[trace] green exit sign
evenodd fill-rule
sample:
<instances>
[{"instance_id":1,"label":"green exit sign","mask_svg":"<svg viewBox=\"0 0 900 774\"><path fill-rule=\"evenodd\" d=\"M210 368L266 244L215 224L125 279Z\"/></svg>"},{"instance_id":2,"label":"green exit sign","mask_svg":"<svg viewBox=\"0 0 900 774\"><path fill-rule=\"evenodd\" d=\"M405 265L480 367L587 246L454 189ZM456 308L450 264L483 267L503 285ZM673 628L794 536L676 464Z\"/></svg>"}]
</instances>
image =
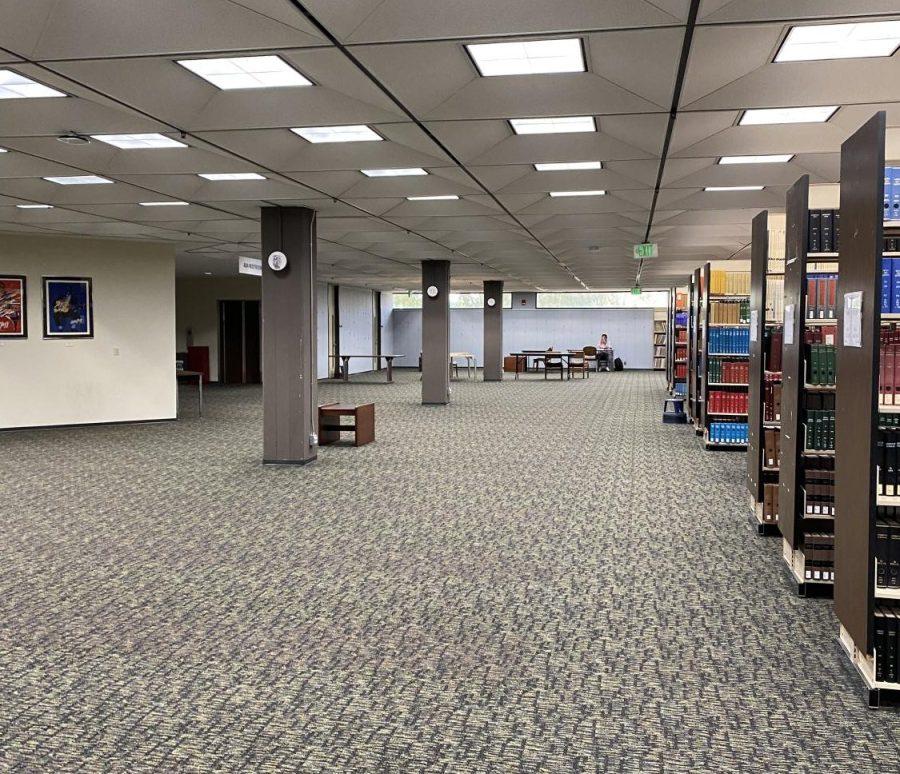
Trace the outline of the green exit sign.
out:
<instances>
[{"instance_id":1,"label":"green exit sign","mask_svg":"<svg viewBox=\"0 0 900 774\"><path fill-rule=\"evenodd\" d=\"M634 286L631 290L631 294L635 296L639 296L641 293L641 288L638 286Z\"/></svg>"},{"instance_id":2,"label":"green exit sign","mask_svg":"<svg viewBox=\"0 0 900 774\"><path fill-rule=\"evenodd\" d=\"M633 255L635 259L655 258L658 257L658 245L655 243L641 243L643 244L634 245L633 250Z\"/></svg>"}]
</instances>

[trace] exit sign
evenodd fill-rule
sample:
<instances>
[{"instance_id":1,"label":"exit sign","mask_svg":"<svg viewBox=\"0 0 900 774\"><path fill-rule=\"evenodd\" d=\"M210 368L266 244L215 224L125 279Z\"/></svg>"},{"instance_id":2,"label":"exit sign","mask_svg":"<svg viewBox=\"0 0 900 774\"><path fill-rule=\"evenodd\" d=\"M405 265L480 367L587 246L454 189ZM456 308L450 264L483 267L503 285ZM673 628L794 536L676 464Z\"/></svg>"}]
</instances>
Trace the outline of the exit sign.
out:
<instances>
[{"instance_id":1,"label":"exit sign","mask_svg":"<svg viewBox=\"0 0 900 774\"><path fill-rule=\"evenodd\" d=\"M658 257L658 245L655 243L641 243L643 244L634 245L633 250L633 255L635 259L654 258Z\"/></svg>"},{"instance_id":2,"label":"exit sign","mask_svg":"<svg viewBox=\"0 0 900 774\"><path fill-rule=\"evenodd\" d=\"M635 296L639 296L641 293L641 288L638 286L634 286L631 290L631 294Z\"/></svg>"}]
</instances>

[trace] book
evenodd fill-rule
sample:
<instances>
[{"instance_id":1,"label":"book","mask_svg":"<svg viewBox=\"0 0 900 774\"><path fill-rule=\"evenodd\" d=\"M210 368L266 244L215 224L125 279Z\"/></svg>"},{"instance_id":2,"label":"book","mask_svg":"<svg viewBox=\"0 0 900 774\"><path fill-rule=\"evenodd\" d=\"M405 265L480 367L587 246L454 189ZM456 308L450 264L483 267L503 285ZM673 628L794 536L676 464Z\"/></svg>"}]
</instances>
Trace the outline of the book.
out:
<instances>
[{"instance_id":1,"label":"book","mask_svg":"<svg viewBox=\"0 0 900 774\"><path fill-rule=\"evenodd\" d=\"M816 253L821 252L821 212L817 210L810 210L808 218L808 252Z\"/></svg>"},{"instance_id":2,"label":"book","mask_svg":"<svg viewBox=\"0 0 900 774\"><path fill-rule=\"evenodd\" d=\"M829 210L823 210L820 214L820 244L821 252L829 253L834 251L833 238L833 211Z\"/></svg>"},{"instance_id":3,"label":"book","mask_svg":"<svg viewBox=\"0 0 900 774\"><path fill-rule=\"evenodd\" d=\"M892 287L893 265L893 259L882 257L881 272L881 303L880 305L881 313L890 313L892 310Z\"/></svg>"}]
</instances>

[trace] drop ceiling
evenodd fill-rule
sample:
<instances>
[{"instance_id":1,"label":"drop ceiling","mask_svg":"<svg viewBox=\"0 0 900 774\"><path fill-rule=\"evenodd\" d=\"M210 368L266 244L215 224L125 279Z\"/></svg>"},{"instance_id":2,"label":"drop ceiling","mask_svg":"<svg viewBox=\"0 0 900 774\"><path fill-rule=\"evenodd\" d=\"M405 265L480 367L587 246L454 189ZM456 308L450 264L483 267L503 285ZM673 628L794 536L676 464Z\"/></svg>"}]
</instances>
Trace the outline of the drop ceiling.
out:
<instances>
[{"instance_id":1,"label":"drop ceiling","mask_svg":"<svg viewBox=\"0 0 900 774\"><path fill-rule=\"evenodd\" d=\"M0 197L0 231L103 236L170 242L177 249L179 274L233 275L237 256L259 256L259 209L268 206L309 206L318 212L320 277L337 282L400 290L420 285L420 260L450 259L456 288L477 288L483 279L503 279L510 289L580 290L630 287L637 271L630 249L648 233L661 257L643 262L641 282L648 289L679 284L699 263L745 255L752 216L761 208L783 209L786 188L803 173L816 185L838 180L840 143L878 109L888 111L889 158L900 160L900 54L883 58L772 63L780 43L793 25L898 19L896 2L856 2L829 0L702 0L690 29L690 0L357 0L66 0L0 0L0 66L65 93L65 98L0 100ZM586 72L480 77L465 44L577 37L583 48ZM313 82L313 86L220 91L176 60L276 55ZM840 105L831 120L821 124L739 126L744 109ZM56 139L69 131L85 136L159 133L188 147L128 150L97 142L72 146ZM593 116L597 131L574 134L516 135L508 119ZM367 125L384 139L377 142L309 143L290 128ZM795 154L788 164L718 165L719 156ZM45 176L102 175L114 185L59 186ZM534 163L601 161L603 168L538 172ZM360 169L419 168L429 173L419 177L366 177ZM668 132L687 32L692 33L677 110ZM259 173L265 180L210 181L200 173ZM604 196L549 197L551 191L605 190ZM708 186L764 186L762 191L703 191ZM188 206L142 207L140 202L185 201ZM409 201L407 197L452 196L459 199ZM16 204L53 204L53 209L21 209Z\"/></svg>"}]
</instances>

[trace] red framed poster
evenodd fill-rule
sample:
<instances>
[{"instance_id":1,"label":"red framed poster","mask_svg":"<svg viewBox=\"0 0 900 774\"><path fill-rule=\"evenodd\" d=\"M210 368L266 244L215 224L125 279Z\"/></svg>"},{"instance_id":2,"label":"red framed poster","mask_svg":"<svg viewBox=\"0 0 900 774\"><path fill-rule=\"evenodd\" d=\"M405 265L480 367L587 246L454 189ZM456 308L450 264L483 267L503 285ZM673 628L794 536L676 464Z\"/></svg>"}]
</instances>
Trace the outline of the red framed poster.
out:
<instances>
[{"instance_id":1,"label":"red framed poster","mask_svg":"<svg viewBox=\"0 0 900 774\"><path fill-rule=\"evenodd\" d=\"M26 277L20 276L0 275L0 338L25 338L27 334L26 299Z\"/></svg>"}]
</instances>

